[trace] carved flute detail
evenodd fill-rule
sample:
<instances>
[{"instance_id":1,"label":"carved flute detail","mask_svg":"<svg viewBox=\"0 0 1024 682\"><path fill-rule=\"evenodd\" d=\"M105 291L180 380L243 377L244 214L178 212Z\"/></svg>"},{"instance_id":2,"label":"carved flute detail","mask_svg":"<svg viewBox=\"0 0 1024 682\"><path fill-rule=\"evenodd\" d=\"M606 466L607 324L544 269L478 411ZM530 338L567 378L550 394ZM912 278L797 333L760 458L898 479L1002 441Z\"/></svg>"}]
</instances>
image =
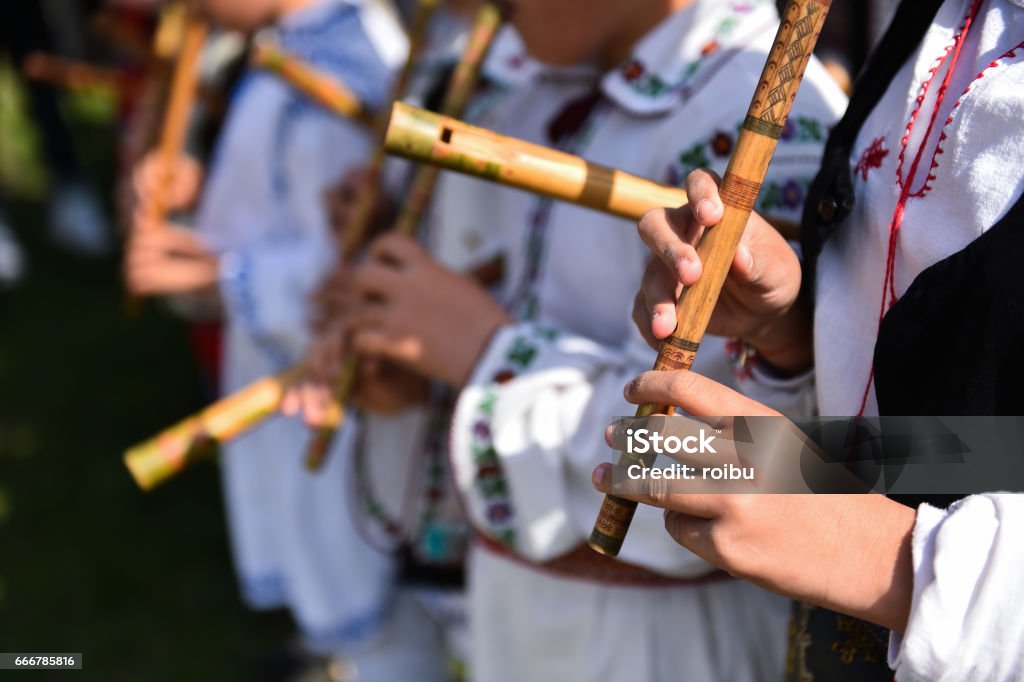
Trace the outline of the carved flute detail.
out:
<instances>
[{"instance_id":1,"label":"carved flute detail","mask_svg":"<svg viewBox=\"0 0 1024 682\"><path fill-rule=\"evenodd\" d=\"M687 369L691 367L763 181L832 0L788 0L775 43L769 55L720 189L725 211L721 223L706 232L698 247L698 252L704 267L700 280L684 290L677 303L678 325L672 336L663 343L654 369L661 371ZM609 494L603 503L589 542L594 550L610 556L618 555L638 504ZM671 406L645 405L638 409L637 416L670 413ZM638 455L623 453L619 463L643 463Z\"/></svg>"}]
</instances>

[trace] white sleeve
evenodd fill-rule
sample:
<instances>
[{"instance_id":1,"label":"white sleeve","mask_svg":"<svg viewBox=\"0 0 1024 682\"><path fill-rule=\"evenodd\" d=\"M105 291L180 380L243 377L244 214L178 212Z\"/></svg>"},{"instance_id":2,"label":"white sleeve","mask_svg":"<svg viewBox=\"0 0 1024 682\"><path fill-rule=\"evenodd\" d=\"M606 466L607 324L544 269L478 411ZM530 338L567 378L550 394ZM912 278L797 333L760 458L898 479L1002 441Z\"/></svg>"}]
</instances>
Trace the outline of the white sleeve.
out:
<instances>
[{"instance_id":1,"label":"white sleeve","mask_svg":"<svg viewBox=\"0 0 1024 682\"><path fill-rule=\"evenodd\" d=\"M910 617L905 633L891 635L889 662L900 682L957 682L963 680L1008 681L1024 679L1024 621L1019 614L1024 595L1024 495L1003 493L970 496L943 511L924 504L919 509L913 536L914 587Z\"/></svg>"},{"instance_id":2,"label":"white sleeve","mask_svg":"<svg viewBox=\"0 0 1024 682\"><path fill-rule=\"evenodd\" d=\"M607 425L617 417L634 414L635 408L623 399L623 387L632 376L650 368L655 355L636 332L624 347L603 346L593 340L529 323L519 323L500 328L479 361L468 384L460 394L452 420L451 455L456 484L466 504L467 513L474 528L533 562L548 561L576 548L588 538L603 498L591 485L591 472L598 463L618 459L602 438ZM665 531L661 510L641 506L619 558L671 576L693 577L713 571L709 565L674 542Z\"/></svg>"},{"instance_id":3,"label":"white sleeve","mask_svg":"<svg viewBox=\"0 0 1024 682\"><path fill-rule=\"evenodd\" d=\"M259 240L222 254L220 262L220 289L230 318L279 364L294 362L301 356L308 341L309 296L333 262L336 249L330 234L323 193L339 179L347 168L363 160L370 149L366 133L350 122L331 119L308 105L297 113L287 132L282 154L280 178L283 199L281 229Z\"/></svg>"}]
</instances>

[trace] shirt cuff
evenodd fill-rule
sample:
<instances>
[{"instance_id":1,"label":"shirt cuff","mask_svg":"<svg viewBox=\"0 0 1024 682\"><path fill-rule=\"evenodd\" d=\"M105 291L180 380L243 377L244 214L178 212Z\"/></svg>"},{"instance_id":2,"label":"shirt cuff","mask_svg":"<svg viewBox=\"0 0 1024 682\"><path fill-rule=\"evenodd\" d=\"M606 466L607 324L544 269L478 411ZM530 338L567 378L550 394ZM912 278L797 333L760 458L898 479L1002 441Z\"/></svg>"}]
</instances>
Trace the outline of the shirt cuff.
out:
<instances>
[{"instance_id":1,"label":"shirt cuff","mask_svg":"<svg viewBox=\"0 0 1024 682\"><path fill-rule=\"evenodd\" d=\"M922 590L934 581L935 536L947 513L946 511L923 503L918 509L915 525L912 533L913 581L913 590L910 615L908 619L908 630L913 614L914 608L919 602ZM891 669L896 670L902 661L903 649L906 633L891 631L890 636L888 654L888 662Z\"/></svg>"}]
</instances>

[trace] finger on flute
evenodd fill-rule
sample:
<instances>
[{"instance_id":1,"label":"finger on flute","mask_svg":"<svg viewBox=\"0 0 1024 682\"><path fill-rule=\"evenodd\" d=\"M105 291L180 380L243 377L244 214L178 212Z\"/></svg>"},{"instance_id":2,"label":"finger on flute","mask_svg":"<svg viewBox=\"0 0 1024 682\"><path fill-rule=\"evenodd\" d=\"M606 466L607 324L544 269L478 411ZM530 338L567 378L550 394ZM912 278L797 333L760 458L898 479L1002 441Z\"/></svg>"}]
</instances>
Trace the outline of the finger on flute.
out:
<instances>
[{"instance_id":1,"label":"finger on flute","mask_svg":"<svg viewBox=\"0 0 1024 682\"><path fill-rule=\"evenodd\" d=\"M801 81L832 0L789 0L785 8L776 40L770 52L720 189L724 207L723 218L714 228L706 230L697 250L703 266L701 279L683 290L677 303L678 325L672 335L663 342L654 369L660 371L688 370L692 365L756 200ZM589 543L595 551L611 556L619 554L638 503L608 494L602 504ZM639 408L637 416L670 413L668 406L646 405ZM638 455L623 452L619 464L637 463Z\"/></svg>"}]
</instances>

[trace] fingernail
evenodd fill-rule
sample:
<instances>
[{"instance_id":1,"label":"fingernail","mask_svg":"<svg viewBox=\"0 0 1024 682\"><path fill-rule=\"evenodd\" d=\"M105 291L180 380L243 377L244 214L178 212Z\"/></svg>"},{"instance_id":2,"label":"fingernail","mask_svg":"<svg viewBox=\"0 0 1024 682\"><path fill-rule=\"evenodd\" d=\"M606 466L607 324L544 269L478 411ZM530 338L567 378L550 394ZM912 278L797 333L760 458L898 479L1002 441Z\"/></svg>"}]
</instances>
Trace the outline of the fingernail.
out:
<instances>
[{"instance_id":1,"label":"fingernail","mask_svg":"<svg viewBox=\"0 0 1024 682\"><path fill-rule=\"evenodd\" d=\"M600 464L593 470L592 477L592 483L596 488L600 488L605 480L607 464Z\"/></svg>"},{"instance_id":2,"label":"fingernail","mask_svg":"<svg viewBox=\"0 0 1024 682\"><path fill-rule=\"evenodd\" d=\"M606 427L605 434L605 439L606 443L610 446L612 445L615 432L615 428L616 428L614 424L611 424Z\"/></svg>"}]
</instances>

